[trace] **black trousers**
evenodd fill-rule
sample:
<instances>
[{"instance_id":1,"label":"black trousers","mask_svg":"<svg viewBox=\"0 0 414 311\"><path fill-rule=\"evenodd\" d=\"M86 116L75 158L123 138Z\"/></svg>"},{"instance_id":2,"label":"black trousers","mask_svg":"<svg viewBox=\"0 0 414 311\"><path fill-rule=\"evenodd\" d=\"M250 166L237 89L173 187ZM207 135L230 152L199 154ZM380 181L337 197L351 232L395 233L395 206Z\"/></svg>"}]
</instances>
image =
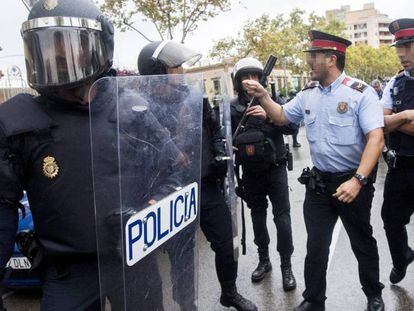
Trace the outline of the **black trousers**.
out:
<instances>
[{"instance_id":1,"label":"black trousers","mask_svg":"<svg viewBox=\"0 0 414 311\"><path fill-rule=\"evenodd\" d=\"M246 171L242 172L247 204L251 211L254 235L254 243L258 246L259 250L268 249L270 239L267 227L267 210L268 204L267 195L272 204L273 219L277 229L277 250L282 257L287 257L291 256L294 250L292 238L290 211L289 193L286 166L282 164L278 166L274 165L269 170L258 173Z\"/></svg>"},{"instance_id":2,"label":"black trousers","mask_svg":"<svg viewBox=\"0 0 414 311\"><path fill-rule=\"evenodd\" d=\"M96 259L94 260L87 260L65 265L65 271L51 264L44 267L41 274L43 295L41 302L41 311L69 311L74 310L97 311L101 311L99 282L98 263Z\"/></svg>"},{"instance_id":3,"label":"black trousers","mask_svg":"<svg viewBox=\"0 0 414 311\"><path fill-rule=\"evenodd\" d=\"M100 288L99 279L98 262L96 258L62 263L47 263L43 265L40 272L42 283L42 290L43 294L41 302L41 311L70 311L74 310L97 311L105 310L105 302L102 298L100 289L103 290L103 296L108 297L112 310L136 310L136 306L142 304L145 299L145 306L151 306L152 310L160 311L164 310L163 305L163 297L161 281L158 274L156 262L153 258L144 258L142 261L142 266L137 266L127 271L123 271L122 266L116 266L115 261L113 267L105 267L112 270L112 276L106 274L101 276L103 283ZM137 275L143 278L137 280ZM133 271L139 269L140 273ZM125 272L125 279L122 277Z\"/></svg>"},{"instance_id":4,"label":"black trousers","mask_svg":"<svg viewBox=\"0 0 414 311\"><path fill-rule=\"evenodd\" d=\"M393 262L394 268L403 268L406 264L406 255L410 250L406 228L410 221L410 217L414 214L414 168L410 169L396 169L390 168L386 177L384 189L384 200L382 208L382 217Z\"/></svg>"},{"instance_id":5,"label":"black trousers","mask_svg":"<svg viewBox=\"0 0 414 311\"><path fill-rule=\"evenodd\" d=\"M358 195L353 202L349 204L343 203L332 197L338 186L347 179L339 181L326 182L326 192L321 194L311 189L307 186L304 204L304 216L306 228L308 236L307 243L307 254L305 260L305 283L306 289L303 294L304 299L313 302L323 304L326 299L326 277L329 254L329 249L331 242L333 230L338 218L340 218L350 239L352 250L357 259L358 263L359 276L362 288L366 296L370 297L381 293L383 286L379 280L379 259L377 245L376 241L373 236L372 227L370 223L371 207L374 191L373 185L369 184L363 187Z\"/></svg>"},{"instance_id":6,"label":"black trousers","mask_svg":"<svg viewBox=\"0 0 414 311\"><path fill-rule=\"evenodd\" d=\"M207 239L210 243L212 249L215 253L215 262L218 279L220 283L231 283L236 281L238 263L234 260L233 251L233 239L231 214L229 209L225 202L224 197L218 184L214 182L203 181L201 187L201 201L200 222L201 228Z\"/></svg>"}]
</instances>

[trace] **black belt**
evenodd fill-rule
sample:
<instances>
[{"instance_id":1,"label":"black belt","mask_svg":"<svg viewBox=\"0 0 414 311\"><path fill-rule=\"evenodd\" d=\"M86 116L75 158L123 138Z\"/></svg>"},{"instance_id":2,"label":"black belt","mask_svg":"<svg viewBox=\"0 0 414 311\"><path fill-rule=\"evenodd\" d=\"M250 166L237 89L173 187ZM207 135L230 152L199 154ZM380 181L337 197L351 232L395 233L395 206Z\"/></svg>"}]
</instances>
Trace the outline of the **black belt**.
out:
<instances>
[{"instance_id":1,"label":"black belt","mask_svg":"<svg viewBox=\"0 0 414 311\"><path fill-rule=\"evenodd\" d=\"M314 168L318 173L321 177L322 180L326 182L342 182L347 180L351 178L356 172L356 170L352 170L343 172L325 172L321 171L315 167Z\"/></svg>"},{"instance_id":2,"label":"black belt","mask_svg":"<svg viewBox=\"0 0 414 311\"><path fill-rule=\"evenodd\" d=\"M411 169L414 169L414 156L398 156L396 157L395 168Z\"/></svg>"}]
</instances>

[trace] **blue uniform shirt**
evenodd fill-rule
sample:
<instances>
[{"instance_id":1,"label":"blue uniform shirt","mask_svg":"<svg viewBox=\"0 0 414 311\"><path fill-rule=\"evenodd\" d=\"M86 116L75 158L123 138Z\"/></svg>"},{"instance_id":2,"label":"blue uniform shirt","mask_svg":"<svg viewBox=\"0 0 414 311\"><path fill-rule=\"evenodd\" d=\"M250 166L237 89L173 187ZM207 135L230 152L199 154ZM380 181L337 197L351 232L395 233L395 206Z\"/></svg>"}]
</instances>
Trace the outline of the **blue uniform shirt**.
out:
<instances>
[{"instance_id":1,"label":"blue uniform shirt","mask_svg":"<svg viewBox=\"0 0 414 311\"><path fill-rule=\"evenodd\" d=\"M307 138L309 142L312 161L315 167L324 172L344 172L358 168L366 142L366 134L375 129L382 128L384 124L383 111L374 89L359 80L349 77L343 73L329 86L324 88L316 82L310 87L303 90L292 100L283 106L286 118L291 122L298 123L304 119Z\"/></svg>"},{"instance_id":2,"label":"blue uniform shirt","mask_svg":"<svg viewBox=\"0 0 414 311\"><path fill-rule=\"evenodd\" d=\"M393 103L391 95L391 90L394 86L396 76L394 76L388 83L385 88L383 92L383 95L381 101L383 108L391 110L393 109ZM411 79L414 79L414 77L412 77L408 71L404 71L404 75L405 75Z\"/></svg>"}]
</instances>

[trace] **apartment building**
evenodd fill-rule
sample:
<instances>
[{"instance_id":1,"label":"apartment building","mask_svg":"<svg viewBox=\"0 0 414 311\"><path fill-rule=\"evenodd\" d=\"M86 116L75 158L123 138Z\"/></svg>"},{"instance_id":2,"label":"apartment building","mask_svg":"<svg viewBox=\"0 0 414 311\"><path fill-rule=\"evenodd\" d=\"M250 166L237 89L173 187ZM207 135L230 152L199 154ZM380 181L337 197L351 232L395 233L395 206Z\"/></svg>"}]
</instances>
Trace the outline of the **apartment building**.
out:
<instances>
[{"instance_id":1,"label":"apartment building","mask_svg":"<svg viewBox=\"0 0 414 311\"><path fill-rule=\"evenodd\" d=\"M377 48L382 44L391 44L393 38L387 27L392 20L387 15L380 12L376 9L374 3L366 3L361 10L356 10L352 11L350 5L343 6L339 9L330 10L326 11L326 17L329 19L334 19L342 21L346 24L346 34L349 40L353 42L353 44L366 44L371 46Z\"/></svg>"}]
</instances>

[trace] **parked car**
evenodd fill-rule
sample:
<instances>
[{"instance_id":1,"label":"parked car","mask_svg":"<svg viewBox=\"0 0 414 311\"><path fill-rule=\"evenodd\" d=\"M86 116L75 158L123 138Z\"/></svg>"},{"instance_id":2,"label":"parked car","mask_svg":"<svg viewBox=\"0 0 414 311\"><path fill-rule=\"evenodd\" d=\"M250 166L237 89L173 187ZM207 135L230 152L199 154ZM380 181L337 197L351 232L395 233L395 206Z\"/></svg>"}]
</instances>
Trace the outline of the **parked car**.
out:
<instances>
[{"instance_id":1,"label":"parked car","mask_svg":"<svg viewBox=\"0 0 414 311\"><path fill-rule=\"evenodd\" d=\"M4 283L5 287L10 288L33 288L40 287L40 281L34 273L30 271L31 265L29 261L19 250L15 243L14 252L7 266L12 268L13 270L9 278ZM32 232L34 228L32 216L28 202L26 194L25 193L21 202L24 206L25 212L25 216L23 219L23 214L21 210L19 210L19 218L18 233L23 232Z\"/></svg>"}]
</instances>

